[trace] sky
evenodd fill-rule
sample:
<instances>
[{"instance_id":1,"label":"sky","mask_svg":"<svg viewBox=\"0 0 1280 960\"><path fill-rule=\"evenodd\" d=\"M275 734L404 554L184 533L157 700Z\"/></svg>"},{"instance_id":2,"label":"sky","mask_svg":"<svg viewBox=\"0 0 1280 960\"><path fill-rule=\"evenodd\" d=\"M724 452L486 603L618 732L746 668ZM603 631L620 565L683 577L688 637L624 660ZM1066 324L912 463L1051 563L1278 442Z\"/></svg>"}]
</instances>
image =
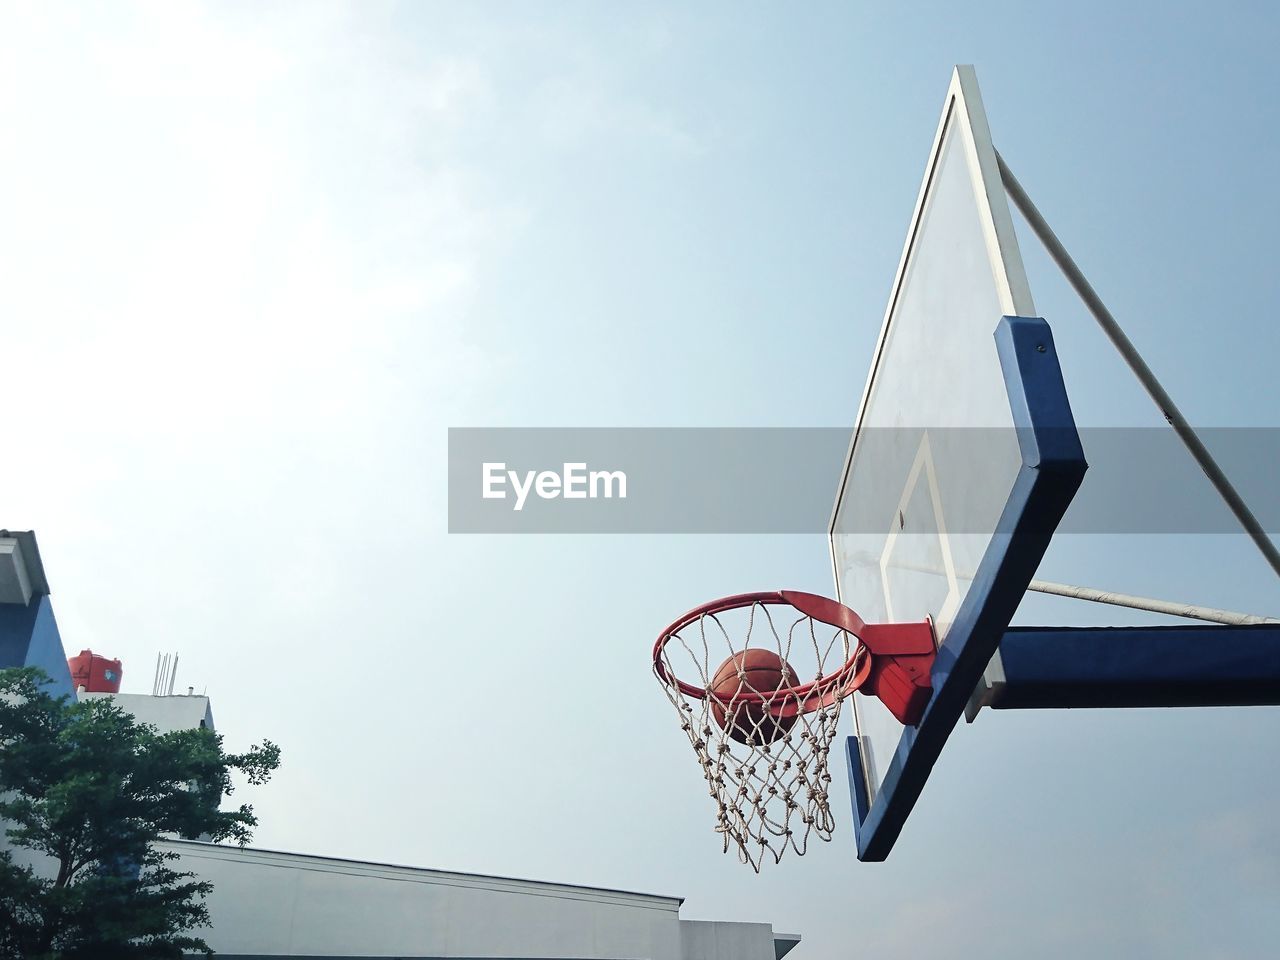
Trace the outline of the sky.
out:
<instances>
[{"instance_id":1,"label":"sky","mask_svg":"<svg viewBox=\"0 0 1280 960\"><path fill-rule=\"evenodd\" d=\"M764 921L805 938L793 957L840 958L856 948L884 957L1263 957L1280 935L1280 829L1273 815L1280 708L988 714L957 730L888 863L857 863L844 783L833 784L840 825L833 842L755 874L721 852L700 774L647 665L653 635L679 612L717 595L784 586L830 594L830 557L824 536L466 536L447 533L447 432L450 427L851 426L953 63L975 64L996 145L1191 421L1204 426L1277 426L1275 243L1280 14L1265 5L1117 4L667 4L221 3L0 5L0 339L10 415L0 482L0 526L37 531L64 645L123 659L126 692L149 692L157 652L178 653L177 688L207 691L230 748L268 738L282 745L283 765L270 785L237 792L257 808L260 847L681 895L686 918ZM1277 616L1278 582L1243 536L1074 536L1054 544L1041 576ZM1077 421L1088 426L1158 425L1159 417L1028 233L1018 226L1038 311L1052 323ZM1138 623L1158 618L1030 597L1019 623Z\"/></svg>"}]
</instances>

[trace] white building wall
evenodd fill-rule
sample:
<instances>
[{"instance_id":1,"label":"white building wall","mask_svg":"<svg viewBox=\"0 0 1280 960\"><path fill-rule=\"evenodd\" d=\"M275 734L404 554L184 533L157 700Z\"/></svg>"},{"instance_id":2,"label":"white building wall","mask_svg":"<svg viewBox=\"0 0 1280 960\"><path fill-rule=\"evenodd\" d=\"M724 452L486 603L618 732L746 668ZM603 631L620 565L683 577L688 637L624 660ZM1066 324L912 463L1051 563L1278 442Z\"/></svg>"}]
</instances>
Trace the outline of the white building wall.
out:
<instances>
[{"instance_id":1,"label":"white building wall","mask_svg":"<svg viewBox=\"0 0 1280 960\"><path fill-rule=\"evenodd\" d=\"M555 958L561 960L773 960L777 954L770 925L680 921L680 899L585 887L374 864L190 842L170 842L162 847L180 854L176 869L194 872L215 885L208 900L213 926L201 934L221 957L306 957Z\"/></svg>"},{"instance_id":2,"label":"white building wall","mask_svg":"<svg viewBox=\"0 0 1280 960\"><path fill-rule=\"evenodd\" d=\"M781 958L799 942L799 936L773 933L771 925L760 923L734 923L681 920L682 957L687 960L774 960Z\"/></svg>"},{"instance_id":3,"label":"white building wall","mask_svg":"<svg viewBox=\"0 0 1280 960\"><path fill-rule=\"evenodd\" d=\"M161 733L202 727L214 729L210 699L203 695L154 695L78 691L77 696L81 701L107 698L112 699L115 704L130 713L138 722L152 725Z\"/></svg>"}]
</instances>

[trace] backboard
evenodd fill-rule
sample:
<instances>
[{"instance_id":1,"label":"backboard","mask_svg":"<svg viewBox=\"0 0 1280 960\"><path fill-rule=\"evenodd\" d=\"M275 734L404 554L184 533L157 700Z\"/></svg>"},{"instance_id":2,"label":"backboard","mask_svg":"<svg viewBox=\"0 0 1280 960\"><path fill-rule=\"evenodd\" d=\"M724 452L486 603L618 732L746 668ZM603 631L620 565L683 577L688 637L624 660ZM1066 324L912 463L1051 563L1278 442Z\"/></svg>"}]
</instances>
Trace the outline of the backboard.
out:
<instances>
[{"instance_id":1,"label":"backboard","mask_svg":"<svg viewBox=\"0 0 1280 960\"><path fill-rule=\"evenodd\" d=\"M933 621L939 647L930 702L918 726L902 727L874 697L854 694L855 733L847 748L860 860L885 859L944 745L987 669L999 675L998 645L1057 525L1083 477L1085 465L1048 325L1035 314L973 69L962 65L953 74L863 393L831 520L831 549L838 599L869 621Z\"/></svg>"}]
</instances>

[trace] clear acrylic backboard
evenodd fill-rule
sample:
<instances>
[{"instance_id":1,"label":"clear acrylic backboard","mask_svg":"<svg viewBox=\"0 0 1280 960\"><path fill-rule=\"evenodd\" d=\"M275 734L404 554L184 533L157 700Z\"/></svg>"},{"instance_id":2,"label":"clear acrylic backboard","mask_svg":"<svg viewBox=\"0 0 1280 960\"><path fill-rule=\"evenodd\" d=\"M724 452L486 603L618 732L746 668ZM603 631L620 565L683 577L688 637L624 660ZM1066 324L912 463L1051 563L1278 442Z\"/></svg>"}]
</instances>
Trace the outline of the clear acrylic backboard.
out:
<instances>
[{"instance_id":1,"label":"clear acrylic backboard","mask_svg":"<svg viewBox=\"0 0 1280 960\"><path fill-rule=\"evenodd\" d=\"M997 562L992 538L1006 536L1014 494L1028 463L1011 403L1010 347L1002 361L995 334L1004 317L1034 317L1034 310L973 69L961 66L953 75L858 413L831 521L831 548L838 599L869 621L902 622L932 618L944 671L952 628L962 607L971 621L986 599L973 593L998 585L981 571ZM915 745L915 730L905 730L874 697L855 694L856 741L850 752L855 811L859 818L859 856L867 852L892 785ZM1034 375L1060 379L1055 353ZM957 718L951 716L941 736L945 739ZM983 668L967 680L972 690ZM897 828L884 829L890 845Z\"/></svg>"}]
</instances>

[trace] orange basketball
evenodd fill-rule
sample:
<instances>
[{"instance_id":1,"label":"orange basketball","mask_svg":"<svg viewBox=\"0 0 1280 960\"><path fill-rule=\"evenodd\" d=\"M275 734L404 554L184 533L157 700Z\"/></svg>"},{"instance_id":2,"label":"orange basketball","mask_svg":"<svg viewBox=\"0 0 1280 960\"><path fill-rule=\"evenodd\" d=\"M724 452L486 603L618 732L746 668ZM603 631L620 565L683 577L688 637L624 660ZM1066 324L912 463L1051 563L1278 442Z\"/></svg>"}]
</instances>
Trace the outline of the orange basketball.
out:
<instances>
[{"instance_id":1,"label":"orange basketball","mask_svg":"<svg viewBox=\"0 0 1280 960\"><path fill-rule=\"evenodd\" d=\"M726 659L717 670L708 688L711 709L716 723L733 739L743 744L760 745L780 740L794 724L796 716L772 717L764 704L748 702L738 698L744 691L767 695L781 688L798 686L799 681L795 670L773 651L760 648L749 648Z\"/></svg>"}]
</instances>

